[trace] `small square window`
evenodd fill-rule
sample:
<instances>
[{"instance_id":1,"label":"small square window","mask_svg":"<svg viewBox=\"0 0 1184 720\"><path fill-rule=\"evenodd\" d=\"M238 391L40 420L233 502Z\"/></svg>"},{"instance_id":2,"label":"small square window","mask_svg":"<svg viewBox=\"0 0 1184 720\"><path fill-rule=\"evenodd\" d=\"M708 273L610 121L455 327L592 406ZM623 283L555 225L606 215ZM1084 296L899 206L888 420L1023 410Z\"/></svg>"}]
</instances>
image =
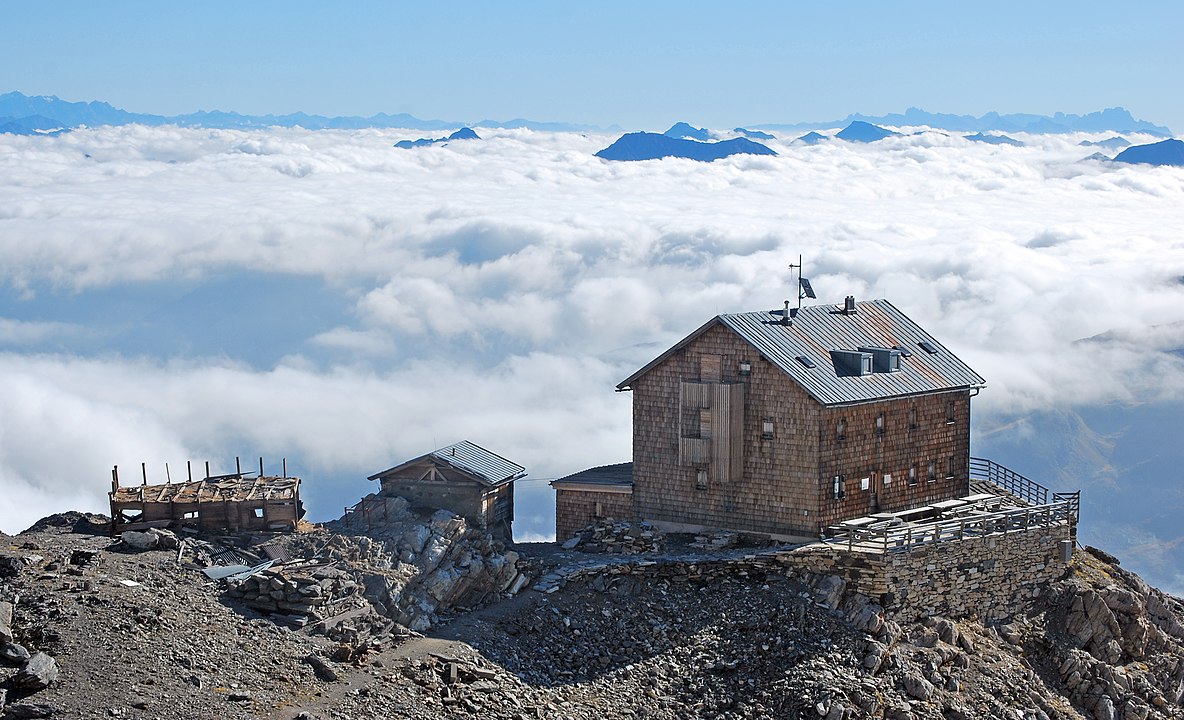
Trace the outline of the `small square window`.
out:
<instances>
[{"instance_id":1,"label":"small square window","mask_svg":"<svg viewBox=\"0 0 1184 720\"><path fill-rule=\"evenodd\" d=\"M891 473L884 473L882 482L885 487L891 484L893 480Z\"/></svg>"},{"instance_id":2,"label":"small square window","mask_svg":"<svg viewBox=\"0 0 1184 720\"><path fill-rule=\"evenodd\" d=\"M861 479L861 490L866 492L870 490L871 477L865 477Z\"/></svg>"},{"instance_id":3,"label":"small square window","mask_svg":"<svg viewBox=\"0 0 1184 720\"><path fill-rule=\"evenodd\" d=\"M772 439L774 436L774 420L767 418L762 421L762 439Z\"/></svg>"},{"instance_id":4,"label":"small square window","mask_svg":"<svg viewBox=\"0 0 1184 720\"><path fill-rule=\"evenodd\" d=\"M956 471L956 460L954 456L950 456L948 459L947 475L947 479L951 479L955 477Z\"/></svg>"},{"instance_id":5,"label":"small square window","mask_svg":"<svg viewBox=\"0 0 1184 720\"><path fill-rule=\"evenodd\" d=\"M916 485L918 481L917 476L917 469L915 464L908 469L908 485Z\"/></svg>"},{"instance_id":6,"label":"small square window","mask_svg":"<svg viewBox=\"0 0 1184 720\"><path fill-rule=\"evenodd\" d=\"M256 519L260 519L264 518L264 507L257 507L253 509L253 515Z\"/></svg>"},{"instance_id":7,"label":"small square window","mask_svg":"<svg viewBox=\"0 0 1184 720\"><path fill-rule=\"evenodd\" d=\"M841 475L835 475L832 480L832 485L833 499L841 499L845 498L845 478Z\"/></svg>"},{"instance_id":8,"label":"small square window","mask_svg":"<svg viewBox=\"0 0 1184 720\"><path fill-rule=\"evenodd\" d=\"M885 415L882 413L876 416L875 423L875 433L878 435L883 435L885 432L885 426L886 424Z\"/></svg>"},{"instance_id":9,"label":"small square window","mask_svg":"<svg viewBox=\"0 0 1184 720\"><path fill-rule=\"evenodd\" d=\"M701 468L696 471L696 488L700 490L705 490L708 486L708 474L706 468Z\"/></svg>"},{"instance_id":10,"label":"small square window","mask_svg":"<svg viewBox=\"0 0 1184 720\"><path fill-rule=\"evenodd\" d=\"M847 422L845 418L842 418L837 421L836 428L836 440L843 440L846 438Z\"/></svg>"},{"instance_id":11,"label":"small square window","mask_svg":"<svg viewBox=\"0 0 1184 720\"><path fill-rule=\"evenodd\" d=\"M199 519L200 515L199 511L191 511L183 513L182 518L184 520L195 520Z\"/></svg>"},{"instance_id":12,"label":"small square window","mask_svg":"<svg viewBox=\"0 0 1184 720\"><path fill-rule=\"evenodd\" d=\"M916 429L918 427L917 416L917 412L915 408L910 408L908 416L908 426L910 430Z\"/></svg>"},{"instance_id":13,"label":"small square window","mask_svg":"<svg viewBox=\"0 0 1184 720\"><path fill-rule=\"evenodd\" d=\"M604 518L603 503L600 501L596 501L594 507L594 517L599 518Z\"/></svg>"},{"instance_id":14,"label":"small square window","mask_svg":"<svg viewBox=\"0 0 1184 720\"><path fill-rule=\"evenodd\" d=\"M931 483L935 482L937 478L936 467L936 462L930 461L927 466L927 482Z\"/></svg>"},{"instance_id":15,"label":"small square window","mask_svg":"<svg viewBox=\"0 0 1184 720\"><path fill-rule=\"evenodd\" d=\"M948 400L946 406L946 424L954 424L956 420L955 413L955 404L953 400Z\"/></svg>"}]
</instances>

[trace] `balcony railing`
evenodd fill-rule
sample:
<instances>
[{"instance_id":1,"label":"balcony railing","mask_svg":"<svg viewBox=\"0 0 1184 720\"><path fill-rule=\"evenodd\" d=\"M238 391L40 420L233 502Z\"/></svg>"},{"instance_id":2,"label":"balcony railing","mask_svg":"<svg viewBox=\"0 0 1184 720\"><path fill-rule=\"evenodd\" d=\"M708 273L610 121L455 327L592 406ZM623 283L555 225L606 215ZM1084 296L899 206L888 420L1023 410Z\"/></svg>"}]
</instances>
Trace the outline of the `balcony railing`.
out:
<instances>
[{"instance_id":1,"label":"balcony railing","mask_svg":"<svg viewBox=\"0 0 1184 720\"><path fill-rule=\"evenodd\" d=\"M1031 505L1044 505L1049 503L1049 489L1009 469L990 460L971 457L970 462L970 480L986 480Z\"/></svg>"}]
</instances>

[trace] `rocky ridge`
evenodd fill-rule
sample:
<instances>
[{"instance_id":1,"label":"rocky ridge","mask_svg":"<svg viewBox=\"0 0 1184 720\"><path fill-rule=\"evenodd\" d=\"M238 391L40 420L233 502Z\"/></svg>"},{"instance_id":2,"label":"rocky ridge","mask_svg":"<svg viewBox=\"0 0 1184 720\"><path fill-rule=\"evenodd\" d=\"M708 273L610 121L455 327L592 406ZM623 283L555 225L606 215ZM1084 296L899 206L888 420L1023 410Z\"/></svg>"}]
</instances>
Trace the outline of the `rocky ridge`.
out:
<instances>
[{"instance_id":1,"label":"rocky ridge","mask_svg":"<svg viewBox=\"0 0 1184 720\"><path fill-rule=\"evenodd\" d=\"M349 534L320 529L281 538L290 555L311 547L315 562L279 574L298 591L326 581L348 609L300 627L254 609L227 584L178 565L178 550L158 546L138 552L102 535L73 531L78 522L45 523L14 538L0 536L0 604L0 684L5 694L2 717L255 718L780 718L841 719L1082 718L1112 720L1184 718L1184 605L1127 572L1102 552L1079 552L1068 572L1002 621L933 617L902 624L875 599L853 593L839 576L812 574L776 563L776 553L748 547L678 553L603 556L527 546L513 562L517 578L555 576L546 591L496 589L509 575L471 570L512 552L443 516L424 519L408 513L404 521ZM399 618L425 617L430 625L414 633ZM450 590L442 593L428 578L440 568ZM409 567L434 569L424 577L410 577ZM275 575L253 574L257 587ZM319 567L340 570L317 579ZM425 600L432 610L410 613Z\"/></svg>"}]
</instances>

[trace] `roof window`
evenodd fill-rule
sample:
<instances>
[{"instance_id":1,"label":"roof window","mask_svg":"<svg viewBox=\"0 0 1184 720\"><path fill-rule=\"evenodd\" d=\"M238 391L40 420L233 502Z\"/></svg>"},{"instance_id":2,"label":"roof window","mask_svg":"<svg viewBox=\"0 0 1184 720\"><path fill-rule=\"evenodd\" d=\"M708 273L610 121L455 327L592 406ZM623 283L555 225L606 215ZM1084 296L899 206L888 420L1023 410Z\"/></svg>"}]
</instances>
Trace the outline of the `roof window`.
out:
<instances>
[{"instance_id":1,"label":"roof window","mask_svg":"<svg viewBox=\"0 0 1184 720\"><path fill-rule=\"evenodd\" d=\"M937 354L939 351L937 347L932 343L926 340L918 341L918 346L925 351L930 354Z\"/></svg>"},{"instance_id":2,"label":"roof window","mask_svg":"<svg viewBox=\"0 0 1184 720\"><path fill-rule=\"evenodd\" d=\"M830 350L838 374L844 376L861 376L873 373L873 359L870 353L852 350Z\"/></svg>"},{"instance_id":3,"label":"roof window","mask_svg":"<svg viewBox=\"0 0 1184 720\"><path fill-rule=\"evenodd\" d=\"M906 347L902 345L894 345L892 349L898 350L902 358L908 358L912 356L911 351Z\"/></svg>"},{"instance_id":4,"label":"roof window","mask_svg":"<svg viewBox=\"0 0 1184 720\"><path fill-rule=\"evenodd\" d=\"M901 371L901 354L898 350L878 347L874 346L860 346L858 351L871 354L873 358L873 367L875 372L897 372Z\"/></svg>"},{"instance_id":5,"label":"roof window","mask_svg":"<svg viewBox=\"0 0 1184 720\"><path fill-rule=\"evenodd\" d=\"M803 355L798 355L795 359L800 363L807 368L812 369L817 367L816 363L807 356Z\"/></svg>"}]
</instances>

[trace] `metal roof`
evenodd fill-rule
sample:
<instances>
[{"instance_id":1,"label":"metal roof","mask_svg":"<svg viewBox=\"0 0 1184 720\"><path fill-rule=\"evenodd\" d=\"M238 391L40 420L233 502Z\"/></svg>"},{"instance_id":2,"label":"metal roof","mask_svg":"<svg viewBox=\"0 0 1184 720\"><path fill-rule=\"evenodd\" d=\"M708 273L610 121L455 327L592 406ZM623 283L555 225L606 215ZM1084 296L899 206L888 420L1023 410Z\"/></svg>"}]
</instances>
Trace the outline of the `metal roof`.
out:
<instances>
[{"instance_id":1,"label":"metal roof","mask_svg":"<svg viewBox=\"0 0 1184 720\"><path fill-rule=\"evenodd\" d=\"M632 462L626 462L596 467L584 470L558 479L551 482L552 486L570 483L574 483L590 485L609 485L632 486Z\"/></svg>"},{"instance_id":2,"label":"metal roof","mask_svg":"<svg viewBox=\"0 0 1184 720\"><path fill-rule=\"evenodd\" d=\"M525 468L475 444L466 440L463 440L368 477L372 480L391 474L428 458L444 463L471 476L478 481L490 485L496 485L525 476Z\"/></svg>"},{"instance_id":3,"label":"metal roof","mask_svg":"<svg viewBox=\"0 0 1184 720\"><path fill-rule=\"evenodd\" d=\"M857 303L855 313L845 313L841 306L819 305L802 307L790 324L784 324L782 310L719 315L617 386L622 391L674 352L717 324L723 324L741 337L766 359L791 377L818 402L828 406L850 404L905 396L985 386L985 380L915 322L885 299ZM906 349L911 356L901 358L900 372L874 372L862 375L848 375L831 354L831 350L856 350L863 346ZM921 348L920 342L930 343L938 351L934 354ZM813 369L796 359L801 355L816 365Z\"/></svg>"}]
</instances>

